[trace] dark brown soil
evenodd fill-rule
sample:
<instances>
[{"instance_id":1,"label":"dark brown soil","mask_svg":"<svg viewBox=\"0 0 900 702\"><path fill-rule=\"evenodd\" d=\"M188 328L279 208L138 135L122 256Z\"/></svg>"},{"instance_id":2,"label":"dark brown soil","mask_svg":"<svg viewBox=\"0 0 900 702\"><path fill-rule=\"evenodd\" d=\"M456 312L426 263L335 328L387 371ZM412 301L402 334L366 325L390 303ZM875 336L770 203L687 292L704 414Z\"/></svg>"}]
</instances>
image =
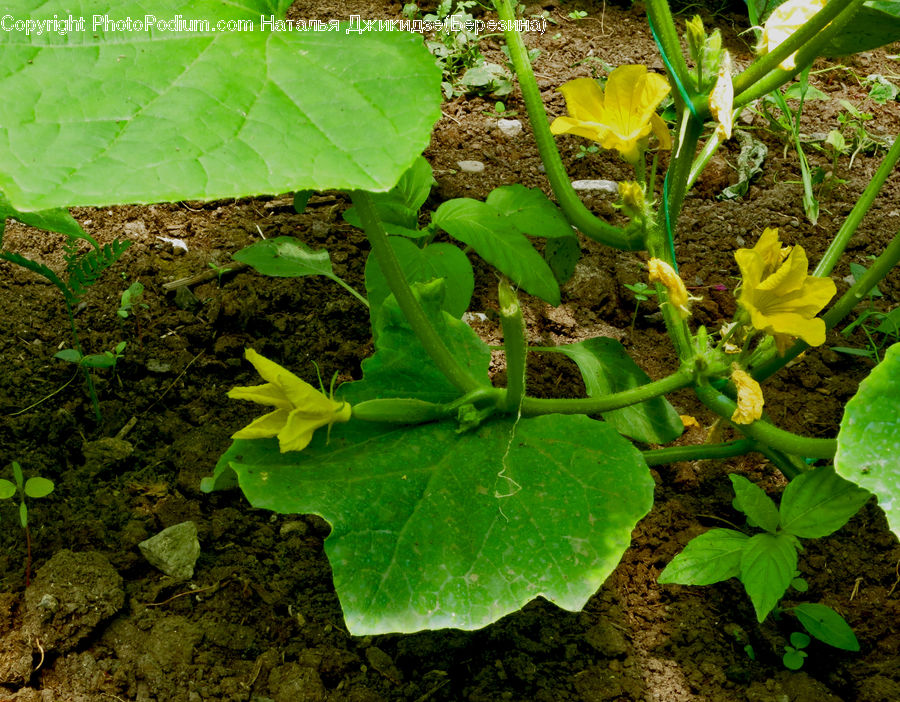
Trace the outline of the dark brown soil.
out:
<instances>
[{"instance_id":1,"label":"dark brown soil","mask_svg":"<svg viewBox=\"0 0 900 702\"><path fill-rule=\"evenodd\" d=\"M316 361L324 377L358 378L361 360L372 352L366 309L324 278L268 279L244 270L196 284L176 299L164 284L229 262L231 254L262 237L289 235L330 251L336 273L361 290L367 245L363 234L340 219L348 200L340 193L316 194L305 214L294 214L291 197L74 210L84 228L103 243L120 236L133 242L120 263L90 289L76 318L85 349L95 354L128 342L116 370L93 373L104 419L98 425L82 378L52 354L73 344L62 300L54 288L22 268L0 263L0 360L0 461L55 480L55 493L30 503L32 585L26 590L26 545L12 500L0 506L0 700L90 702L125 700L170 702L429 701L818 701L876 702L900 699L900 545L872 504L832 537L806 543L799 566L810 587L802 600L830 604L853 626L862 648L854 655L813 642L803 672L786 671L780 659L792 626L786 619L757 625L750 603L736 581L699 589L657 585L659 572L690 538L723 519L736 520L728 472L745 474L776 496L785 482L778 471L757 455L728 461L680 463L655 469L656 507L638 526L623 562L581 613L568 613L540 600L478 632L442 631L360 638L347 635L322 546L329 525L310 515L280 516L249 508L239 492L202 494L198 487L236 431L257 412L224 396L229 387L257 382L241 355L247 345L307 376ZM738 142L729 142L687 200L676 248L684 277L705 300L695 306L695 323L717 327L734 313L735 248L754 242L764 226L779 226L785 242L802 245L816 261L878 166L879 153L840 159L837 176L848 181L822 194L819 224L811 227L803 214L796 158L783 157L785 138L750 115L743 126L770 146L763 174L744 199L719 203L714 196L734 179ZM529 299L528 318L534 341L554 343L600 335L616 336L654 379L674 370L675 360L652 302L643 303L634 329L629 329L635 302L623 285L644 280L643 254L620 253L584 241L583 258L557 309ZM548 188L529 131L510 139L499 134L487 99L468 97L447 102L427 154L439 182L426 209L457 196L484 197L494 186L511 183ZM525 40L543 51L535 66L550 115L565 112L557 86L604 63L659 62L640 6L551 2L526 14L548 10L555 24ZM872 364L822 347L766 384L767 409L784 427L809 435L834 436L844 404ZM802 129L810 135L836 128L841 97L875 116L866 126L873 135L900 133L898 104L874 105L857 80L870 73L893 74L891 52L879 51L817 67L816 84L831 100L808 105ZM197 524L202 551L190 582L175 581L146 563L136 545L166 527L189 520ZM866 264L898 228L900 176L892 177L834 274L842 293L850 261ZM63 266L61 238L9 222L3 245L58 269ZM616 157L601 153L578 159L577 139L558 141L573 178L624 179L628 172ZM583 393L575 366L555 361L531 368L530 387L533 393ZM300 3L292 10L301 17L396 17L401 6L376 0L357 10L342 3ZM671 398L679 411L699 418L681 441L701 442L713 418L685 391ZM750 59L740 16L715 17L739 63ZM121 292L133 281L144 283L146 307L124 321L116 314ZM493 272L479 265L473 312L495 309ZM897 304L900 273L881 283L883 309ZM609 196L588 195L585 202L599 214L615 217ZM831 333L827 346L865 346L865 338ZM459 160L484 161L482 174L460 172ZM524 121L524 108L515 92L504 100ZM485 53L502 63L497 39L487 39ZM476 327L487 340L497 339L490 320ZM830 168L830 160L810 147L812 163ZM579 7L590 15L577 22L566 16ZM187 253L160 237L182 239Z\"/></svg>"}]
</instances>

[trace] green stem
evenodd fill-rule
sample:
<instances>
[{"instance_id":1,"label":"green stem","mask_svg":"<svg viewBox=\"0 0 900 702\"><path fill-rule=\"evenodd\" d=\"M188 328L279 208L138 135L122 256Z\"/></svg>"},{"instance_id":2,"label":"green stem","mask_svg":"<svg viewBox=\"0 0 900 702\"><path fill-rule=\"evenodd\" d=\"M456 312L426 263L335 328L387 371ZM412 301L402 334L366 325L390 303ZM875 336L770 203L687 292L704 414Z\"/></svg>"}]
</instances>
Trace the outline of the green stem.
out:
<instances>
[{"instance_id":1,"label":"green stem","mask_svg":"<svg viewBox=\"0 0 900 702\"><path fill-rule=\"evenodd\" d=\"M83 371L94 411L96 420L98 425L102 423L102 416L100 411L98 398L89 369L85 366L79 363L79 366ZM67 299L64 299L70 323L73 336L74 346L82 358L84 355L74 318L74 313L71 305Z\"/></svg>"},{"instance_id":2,"label":"green stem","mask_svg":"<svg viewBox=\"0 0 900 702\"><path fill-rule=\"evenodd\" d=\"M771 92L790 81L805 66L811 63L850 20L864 0L832 0L825 8L772 52L761 57L734 80L734 104L736 108L747 104ZM778 68L777 65L803 43L798 36L804 40L812 36L811 40L798 50L795 61L797 68L786 70ZM835 17L821 32L810 31L809 27L824 27L823 18Z\"/></svg>"},{"instance_id":3,"label":"green stem","mask_svg":"<svg viewBox=\"0 0 900 702\"><path fill-rule=\"evenodd\" d=\"M689 385L693 382L693 373L684 368L666 377L631 389L598 397L571 399L553 398L549 399L525 397L522 402L521 409L523 416L532 416L548 414L596 414L614 410L640 403L658 396L673 392ZM530 350L555 351L551 348L534 347Z\"/></svg>"},{"instance_id":4,"label":"green stem","mask_svg":"<svg viewBox=\"0 0 900 702\"><path fill-rule=\"evenodd\" d=\"M401 310L426 352L438 368L453 385L462 392L469 392L481 386L462 365L458 362L432 325L408 283L375 210L370 194L364 191L352 191L351 197L372 248L372 251Z\"/></svg>"},{"instance_id":5,"label":"green stem","mask_svg":"<svg viewBox=\"0 0 900 702\"><path fill-rule=\"evenodd\" d=\"M640 250L643 244L639 235L627 232L598 218L585 207L572 187L554 140L524 42L514 27L515 16L510 0L493 0L500 19L507 25L504 34L526 107L536 143L551 187L560 206L570 223L589 238L614 248L626 250Z\"/></svg>"},{"instance_id":6,"label":"green stem","mask_svg":"<svg viewBox=\"0 0 900 702\"><path fill-rule=\"evenodd\" d=\"M896 138L875 174L843 223L840 229L812 274L822 278L829 275L868 211L884 183L900 157L900 138Z\"/></svg>"},{"instance_id":7,"label":"green stem","mask_svg":"<svg viewBox=\"0 0 900 702\"><path fill-rule=\"evenodd\" d=\"M653 450L643 451L642 454L649 467L683 461L689 461L728 458L745 454L759 450L758 445L755 441L746 438L723 443L667 447Z\"/></svg>"},{"instance_id":8,"label":"green stem","mask_svg":"<svg viewBox=\"0 0 900 702\"><path fill-rule=\"evenodd\" d=\"M505 410L511 412L518 412L525 394L526 376L526 328L522 312L516 294L506 278L502 278L498 287L498 295L500 307L500 317L503 334L507 371L507 390L505 402Z\"/></svg>"},{"instance_id":9,"label":"green stem","mask_svg":"<svg viewBox=\"0 0 900 702\"><path fill-rule=\"evenodd\" d=\"M369 304L368 300L337 275L329 276L332 280L341 286L368 308Z\"/></svg>"},{"instance_id":10,"label":"green stem","mask_svg":"<svg viewBox=\"0 0 900 702\"><path fill-rule=\"evenodd\" d=\"M671 81L677 88L673 95L679 109L685 109L693 111L692 98L687 92L686 87L689 83L689 71L681 50L681 44L668 1L664 0L648 0L646 4L646 11L651 31L656 41Z\"/></svg>"},{"instance_id":11,"label":"green stem","mask_svg":"<svg viewBox=\"0 0 900 702\"><path fill-rule=\"evenodd\" d=\"M763 420L758 420L750 424L735 424L733 425L748 437L764 445L785 453L812 458L833 458L836 451L836 440L801 436L779 428ZM695 391L700 400L708 407L721 416L730 418L736 408L735 402L706 384L695 385Z\"/></svg>"},{"instance_id":12,"label":"green stem","mask_svg":"<svg viewBox=\"0 0 900 702\"><path fill-rule=\"evenodd\" d=\"M877 258L869 268L823 317L827 329L831 329L847 316L891 270L900 260L900 232L897 233L881 255ZM768 348L763 356L753 362L751 374L761 383L811 346L799 339L783 356L778 356L774 349Z\"/></svg>"}]
</instances>

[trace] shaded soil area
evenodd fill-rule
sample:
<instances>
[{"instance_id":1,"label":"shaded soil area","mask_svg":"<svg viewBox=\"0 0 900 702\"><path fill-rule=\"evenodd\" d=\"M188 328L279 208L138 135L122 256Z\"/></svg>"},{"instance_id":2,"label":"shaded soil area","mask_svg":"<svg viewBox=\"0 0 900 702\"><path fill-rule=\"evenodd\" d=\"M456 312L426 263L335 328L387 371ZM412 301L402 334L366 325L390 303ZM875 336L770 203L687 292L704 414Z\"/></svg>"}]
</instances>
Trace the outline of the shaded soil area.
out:
<instances>
[{"instance_id":1,"label":"shaded soil area","mask_svg":"<svg viewBox=\"0 0 900 702\"><path fill-rule=\"evenodd\" d=\"M788 617L758 625L749 601L736 580L700 589L657 585L658 573L691 538L724 520L736 522L729 472L743 473L777 497L785 482L779 472L757 455L732 460L682 463L655 469L656 506L638 526L619 567L581 613L565 612L540 599L483 630L358 637L347 634L322 545L330 527L319 518L251 510L239 492L204 494L198 488L236 432L259 412L224 396L229 387L257 383L256 373L241 357L247 345L310 379L317 363L324 377L359 378L361 360L372 353L367 310L338 286L322 278L268 279L247 270L217 274L235 252L262 237L291 236L330 252L335 272L361 291L367 245L365 236L340 218L349 201L341 193L319 193L296 215L290 194L268 199L76 209L74 217L101 243L124 237L132 244L119 263L89 289L74 317L86 352L98 353L128 342L116 368L92 373L103 419L96 421L84 379L52 354L73 344L65 309L56 289L23 268L0 262L0 360L0 462L55 481L54 493L29 503L31 583L25 588L28 551L12 499L0 505L0 700L212 702L547 701L879 701L900 699L900 545L872 503L832 537L806 543L799 567L810 588L797 601L822 602L838 610L854 628L862 648L856 655L813 642L802 672L787 671L780 660L795 623ZM740 126L770 147L762 172L744 199L721 202L715 196L735 180L739 140L729 141L687 199L676 247L683 276L698 296L693 323L719 327L735 312L735 248L754 243L765 226L779 226L785 243L802 244L815 262L874 173L883 149L866 149L835 164L810 141L809 160L842 180L821 191L821 215L815 227L804 216L796 161L762 115L746 112ZM526 298L532 342L550 345L600 335L617 337L653 379L675 370L676 360L653 302L642 302L632 328L635 299L623 285L646 280L645 254L620 253L583 240L582 258L558 308ZM500 133L490 100L469 96L447 101L427 153L438 180L426 210L453 196L484 197L497 185L516 183L548 189L527 123L517 137ZM535 66L550 116L566 111L557 85L609 65L644 61L662 71L641 6L548 2L525 13L548 12L548 31L525 40L542 51ZM838 333L766 384L767 410L783 427L811 436L835 436L844 404L873 365L868 359L834 352L828 346L867 346L859 329L847 338ZM877 51L817 67L814 82L830 99L807 104L802 131L811 138L840 127L841 98L874 116L865 127L875 139L900 132L898 104L874 105L859 81L870 73L893 74L892 51ZM840 293L847 289L850 261L864 265L881 251L900 223L900 177L893 175L834 273ZM202 550L191 578L183 581L164 575L145 560L137 545L162 529L189 521L196 525ZM62 238L9 222L3 247L63 270ZM529 387L532 394L583 396L577 367L554 358L530 366ZM558 140L572 178L627 179L626 164L602 152L581 157L578 139ZM475 328L488 342L498 340L494 273L479 262L473 310L486 316ZM359 10L328 2L297 4L291 12L303 17L397 17L400 5L374 2ZM679 412L699 419L680 442L701 443L714 420L687 391L670 398ZM741 66L750 59L742 18L723 13L712 19ZM143 305L127 318L117 316L121 292L136 280L144 285ZM874 304L886 310L897 304L900 274L891 274ZM616 219L611 196L592 192L584 200L596 213ZM496 39L485 39L482 48L492 61L504 62ZM205 272L208 279L175 288L170 283ZM503 99L526 122L516 91ZM482 161L481 173L463 172L458 161ZM590 13L580 21L568 19L573 8Z\"/></svg>"}]
</instances>

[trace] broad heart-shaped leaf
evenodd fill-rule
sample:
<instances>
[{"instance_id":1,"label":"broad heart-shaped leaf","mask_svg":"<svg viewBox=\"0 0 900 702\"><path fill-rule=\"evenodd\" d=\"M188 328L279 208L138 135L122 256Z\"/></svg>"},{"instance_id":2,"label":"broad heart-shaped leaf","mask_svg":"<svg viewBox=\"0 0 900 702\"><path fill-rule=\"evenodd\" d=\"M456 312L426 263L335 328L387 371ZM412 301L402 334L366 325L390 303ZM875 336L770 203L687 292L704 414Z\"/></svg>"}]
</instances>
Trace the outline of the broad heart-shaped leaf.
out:
<instances>
[{"instance_id":1,"label":"broad heart-shaped leaf","mask_svg":"<svg viewBox=\"0 0 900 702\"><path fill-rule=\"evenodd\" d=\"M740 567L743 550L749 539L747 535L731 529L712 529L692 539L681 552L666 567L657 580L662 584L707 585L740 576Z\"/></svg>"},{"instance_id":2,"label":"broad heart-shaped leaf","mask_svg":"<svg viewBox=\"0 0 900 702\"><path fill-rule=\"evenodd\" d=\"M293 237L283 236L256 242L232 255L235 260L245 263L264 275L276 277L300 277L310 275L321 275L331 278L335 278L328 251L324 249L312 250L304 243Z\"/></svg>"},{"instance_id":3,"label":"broad heart-shaped leaf","mask_svg":"<svg viewBox=\"0 0 900 702\"><path fill-rule=\"evenodd\" d=\"M860 385L856 394L846 405L837 439L837 450L834 462L838 474L874 494L885 513L890 528L900 538L900 435L900 342L889 348L882 361Z\"/></svg>"},{"instance_id":4,"label":"broad heart-shaped leaf","mask_svg":"<svg viewBox=\"0 0 900 702\"><path fill-rule=\"evenodd\" d=\"M755 535L749 538L741 557L741 571L740 578L753 604L759 622L761 623L785 593L794 575L798 561L796 539L788 535L764 533Z\"/></svg>"},{"instance_id":5,"label":"broad heart-shaped leaf","mask_svg":"<svg viewBox=\"0 0 900 702\"><path fill-rule=\"evenodd\" d=\"M84 28L26 36L24 31L0 31L0 93L9 98L0 102L0 187L15 208L26 211L64 206L222 198L328 188L386 191L392 187L428 143L433 123L440 117L440 72L419 36L406 32L350 32L335 20L328 31L293 31L270 24L283 16L287 0L157 0L111 3L98 0L11 0L2 9L17 19L85 18ZM143 22L146 15L209 22L209 27L155 27L150 30L92 24L94 16ZM216 31L218 22L252 22L252 31Z\"/></svg>"},{"instance_id":6,"label":"broad heart-shaped leaf","mask_svg":"<svg viewBox=\"0 0 900 702\"><path fill-rule=\"evenodd\" d=\"M588 396L596 397L633 388L650 382L649 376L634 362L620 343L612 338L596 337L582 342L561 346L554 349L568 356L579 366ZM603 418L623 434L642 442L663 444L673 440L683 433L683 424L677 412L664 397L658 397L636 405L604 413Z\"/></svg>"},{"instance_id":7,"label":"broad heart-shaped leaf","mask_svg":"<svg viewBox=\"0 0 900 702\"><path fill-rule=\"evenodd\" d=\"M435 212L432 219L433 223L460 241L470 246L483 258L527 292L553 305L560 304L559 286L548 264L516 225L514 220L487 203L467 198L448 200L441 204Z\"/></svg>"},{"instance_id":8,"label":"broad heart-shaped leaf","mask_svg":"<svg viewBox=\"0 0 900 702\"><path fill-rule=\"evenodd\" d=\"M445 243L434 243L421 248L412 242L402 237L390 237L389 240L408 282L413 283L427 282L437 278L444 278L446 282L443 309L455 318L460 318L468 308L474 288L474 276L471 264L463 252L456 245ZM365 274L367 294L373 315L377 315L379 307L390 294L387 281L371 253L366 261Z\"/></svg>"},{"instance_id":9,"label":"broad heart-shaped leaf","mask_svg":"<svg viewBox=\"0 0 900 702\"><path fill-rule=\"evenodd\" d=\"M760 487L743 476L736 474L729 474L735 493L735 507L746 515L750 524L774 533L779 525L779 512L777 506Z\"/></svg>"},{"instance_id":10,"label":"broad heart-shaped leaf","mask_svg":"<svg viewBox=\"0 0 900 702\"><path fill-rule=\"evenodd\" d=\"M233 472L251 505L284 513L315 513L333 526L325 545L348 629L354 636L450 627L469 630L481 628L542 595L566 610L580 610L615 567L629 544L631 530L652 506L653 481L639 452L608 425L582 416L550 415L528 419L491 421L471 432L458 434L454 422L431 423L412 428L376 429L361 421L333 427L329 444L321 431L305 451L279 454L275 440L236 441L217 464L217 474ZM216 486L229 483L223 475Z\"/></svg>"},{"instance_id":11,"label":"broad heart-shaped leaf","mask_svg":"<svg viewBox=\"0 0 900 702\"><path fill-rule=\"evenodd\" d=\"M430 358L407 322L392 294L383 304L375 318L375 354L362 362L363 380L342 385L339 391L340 398L352 404L375 398L411 398L437 403L446 403L458 398L461 394L444 376ZM445 280L440 279L426 283L413 285L413 291L438 334L462 366L469 370L472 376L486 386L490 385L488 370L490 363L490 350L468 325L444 311Z\"/></svg>"},{"instance_id":12,"label":"broad heart-shaped leaf","mask_svg":"<svg viewBox=\"0 0 900 702\"><path fill-rule=\"evenodd\" d=\"M826 465L801 474L792 480L783 492L780 509L780 526L783 531L802 538L818 538L829 535L844 525L871 497L871 493L842 478L836 474L832 466Z\"/></svg>"},{"instance_id":13,"label":"broad heart-shaped leaf","mask_svg":"<svg viewBox=\"0 0 900 702\"><path fill-rule=\"evenodd\" d=\"M803 603L791 609L810 635L834 647L850 651L859 651L859 643L851 627L836 611L825 605L813 603Z\"/></svg>"}]
</instances>

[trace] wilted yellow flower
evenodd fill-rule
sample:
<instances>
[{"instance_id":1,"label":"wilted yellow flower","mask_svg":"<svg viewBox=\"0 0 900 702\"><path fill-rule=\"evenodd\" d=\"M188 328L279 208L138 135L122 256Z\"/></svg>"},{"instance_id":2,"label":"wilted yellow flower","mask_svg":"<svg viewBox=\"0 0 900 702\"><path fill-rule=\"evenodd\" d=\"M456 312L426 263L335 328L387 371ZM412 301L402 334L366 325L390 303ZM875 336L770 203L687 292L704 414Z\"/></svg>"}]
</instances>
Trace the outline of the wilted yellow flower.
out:
<instances>
[{"instance_id":1,"label":"wilted yellow flower","mask_svg":"<svg viewBox=\"0 0 900 702\"><path fill-rule=\"evenodd\" d=\"M267 384L256 386L232 388L227 394L231 399L243 399L275 407L275 411L262 416L232 435L235 439L255 439L278 436L280 452L302 450L309 444L316 429L337 422L348 422L351 416L351 406L347 403L337 402L329 398L281 366L263 357L249 347L244 354Z\"/></svg>"},{"instance_id":2,"label":"wilted yellow flower","mask_svg":"<svg viewBox=\"0 0 900 702\"><path fill-rule=\"evenodd\" d=\"M730 378L737 388L737 407L730 420L738 424L749 424L761 418L764 401L760 385L747 372L735 367Z\"/></svg>"},{"instance_id":3,"label":"wilted yellow flower","mask_svg":"<svg viewBox=\"0 0 900 702\"><path fill-rule=\"evenodd\" d=\"M793 337L799 337L813 347L825 342L825 322L816 316L837 292L834 280L808 275L808 261L804 250L799 246L782 250L778 237L778 229L766 229L753 249L740 249L734 254L742 275L742 287L738 303L749 313L752 326L773 336L780 354L784 352Z\"/></svg>"},{"instance_id":4,"label":"wilted yellow flower","mask_svg":"<svg viewBox=\"0 0 900 702\"><path fill-rule=\"evenodd\" d=\"M729 52L724 50L722 61L719 68L717 80L710 95L709 102L711 115L718 123L716 130L721 139L726 140L731 138L733 125L733 104L734 94L731 73L732 64Z\"/></svg>"},{"instance_id":5,"label":"wilted yellow flower","mask_svg":"<svg viewBox=\"0 0 900 702\"><path fill-rule=\"evenodd\" d=\"M788 0L772 12L764 26L759 49L761 53L768 53L772 51L827 5L827 0ZM796 51L781 62L780 67L786 70L791 70L795 68Z\"/></svg>"},{"instance_id":6,"label":"wilted yellow flower","mask_svg":"<svg viewBox=\"0 0 900 702\"><path fill-rule=\"evenodd\" d=\"M657 258L651 258L648 264L650 282L661 282L666 288L669 302L678 309L683 317L690 316L689 301L695 299L689 295L683 281L669 263Z\"/></svg>"},{"instance_id":7,"label":"wilted yellow flower","mask_svg":"<svg viewBox=\"0 0 900 702\"><path fill-rule=\"evenodd\" d=\"M646 67L641 65L618 66L611 72L607 81L605 93L592 78L579 78L565 84L558 89L565 95L569 116L555 118L550 130L555 134L572 133L598 142L606 149L616 149L629 163L636 163L640 154L639 142L652 131L657 136L661 148L671 149L671 137L664 121L654 112L671 88L662 75L648 72Z\"/></svg>"},{"instance_id":8,"label":"wilted yellow flower","mask_svg":"<svg viewBox=\"0 0 900 702\"><path fill-rule=\"evenodd\" d=\"M639 183L632 181L625 181L618 183L618 191L622 201L622 209L628 216L633 218L640 217L644 214L644 209L645 201L643 188Z\"/></svg>"}]
</instances>

